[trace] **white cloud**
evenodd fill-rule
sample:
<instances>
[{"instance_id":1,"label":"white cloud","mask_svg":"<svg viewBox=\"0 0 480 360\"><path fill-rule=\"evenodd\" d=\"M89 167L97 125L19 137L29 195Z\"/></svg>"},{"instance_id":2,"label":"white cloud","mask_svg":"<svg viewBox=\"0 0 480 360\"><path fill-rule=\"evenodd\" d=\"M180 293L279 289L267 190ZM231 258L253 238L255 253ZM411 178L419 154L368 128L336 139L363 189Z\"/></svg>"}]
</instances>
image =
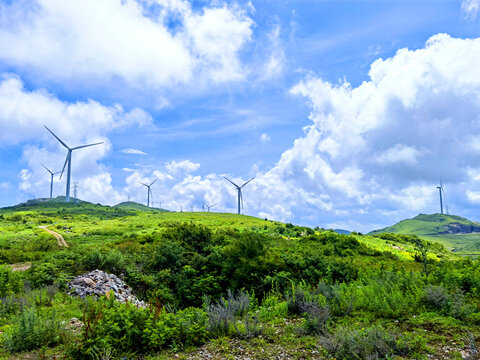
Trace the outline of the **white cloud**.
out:
<instances>
[{"instance_id":1,"label":"white cloud","mask_svg":"<svg viewBox=\"0 0 480 360\"><path fill-rule=\"evenodd\" d=\"M140 155L147 155L146 153L140 150L131 148L127 148L120 151L125 154Z\"/></svg>"},{"instance_id":2,"label":"white cloud","mask_svg":"<svg viewBox=\"0 0 480 360\"><path fill-rule=\"evenodd\" d=\"M480 191L475 191L467 190L466 193L468 200L469 201L474 204L479 205L480 203Z\"/></svg>"},{"instance_id":3,"label":"white cloud","mask_svg":"<svg viewBox=\"0 0 480 360\"><path fill-rule=\"evenodd\" d=\"M93 100L71 103L61 101L45 90L29 91L25 89L21 80L16 76L9 74L3 74L0 78L0 125L2 129L0 133L0 139L3 144L14 144L19 142L47 137L55 142L54 138L46 132L42 125L46 125L59 136L63 136L64 141L72 146L82 143L89 143L99 139L99 135L117 129L133 126L140 126L149 125L153 122L151 116L141 109L134 109L128 112L123 109L121 105L105 106Z\"/></svg>"},{"instance_id":4,"label":"white cloud","mask_svg":"<svg viewBox=\"0 0 480 360\"><path fill-rule=\"evenodd\" d=\"M271 139L271 138L268 134L264 133L262 133L260 137L260 141L263 143L269 142Z\"/></svg>"},{"instance_id":5,"label":"white cloud","mask_svg":"<svg viewBox=\"0 0 480 360\"><path fill-rule=\"evenodd\" d=\"M285 66L286 60L281 41L281 27L278 23L268 35L268 48L269 56L262 69L262 80L269 80L275 77L280 75L283 71Z\"/></svg>"},{"instance_id":6,"label":"white cloud","mask_svg":"<svg viewBox=\"0 0 480 360\"><path fill-rule=\"evenodd\" d=\"M130 85L160 88L171 88L194 79L197 85L202 81L215 82L235 81L244 78L246 72L238 58L240 51L251 38L253 22L247 14L248 9L216 2L199 10L193 10L189 1L150 0L146 1L126 0L88 0L80 1L25 0L0 5L0 42L2 46L0 58L3 62L34 72L35 76L57 81L67 79L101 83L118 77Z\"/></svg>"},{"instance_id":7,"label":"white cloud","mask_svg":"<svg viewBox=\"0 0 480 360\"><path fill-rule=\"evenodd\" d=\"M395 144L395 145L380 153L373 156L374 161L386 165L386 164L403 163L414 164L418 162L418 158L424 154L425 152L418 149L412 146L407 146L403 144Z\"/></svg>"},{"instance_id":8,"label":"white cloud","mask_svg":"<svg viewBox=\"0 0 480 360\"><path fill-rule=\"evenodd\" d=\"M297 187L317 189L314 193L327 193L334 209L342 208L353 209L360 207L375 209L378 214L387 213L395 218L402 218L419 211L428 212L438 211L435 186L442 175L450 192L461 193L460 188L479 188L471 175L472 169L480 170L479 154L471 149L476 146L473 139L480 137L480 63L476 60L480 53L480 39L454 39L444 33L429 38L424 49L414 50L401 49L390 59L380 59L372 63L369 80L354 88L346 82L336 86L317 78L308 78L292 88L292 94L306 96L312 107L311 119L313 124L306 128L304 137L296 140L293 148L284 153L277 167L283 178L292 171L297 172ZM468 201L463 195L463 199L450 199L457 202L456 208L460 210L462 201ZM356 219L370 219L372 214L365 216L356 215ZM308 183L306 175L315 180L315 184ZM465 212L469 211L468 207L463 207Z\"/></svg>"},{"instance_id":9,"label":"white cloud","mask_svg":"<svg viewBox=\"0 0 480 360\"><path fill-rule=\"evenodd\" d=\"M173 175L175 175L179 173L184 173L188 174L197 170L200 166L200 164L196 163L194 163L188 160L179 161L177 162L176 160L166 163L165 167L168 172Z\"/></svg>"},{"instance_id":10,"label":"white cloud","mask_svg":"<svg viewBox=\"0 0 480 360\"><path fill-rule=\"evenodd\" d=\"M480 0L463 0L462 3L461 7L466 17L471 19L475 19L480 8Z\"/></svg>"}]
</instances>

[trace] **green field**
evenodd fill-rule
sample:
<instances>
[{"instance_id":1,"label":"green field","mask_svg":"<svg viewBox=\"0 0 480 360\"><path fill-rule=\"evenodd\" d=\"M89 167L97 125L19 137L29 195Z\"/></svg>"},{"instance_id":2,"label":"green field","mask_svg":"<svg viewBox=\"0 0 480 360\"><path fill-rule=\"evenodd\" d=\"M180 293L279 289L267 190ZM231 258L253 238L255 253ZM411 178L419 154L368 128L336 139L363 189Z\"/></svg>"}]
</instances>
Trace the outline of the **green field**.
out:
<instances>
[{"instance_id":1,"label":"green field","mask_svg":"<svg viewBox=\"0 0 480 360\"><path fill-rule=\"evenodd\" d=\"M345 235L329 230L297 226L243 215L207 212L169 212L132 203L111 207L81 202L66 204L57 199L53 201L35 201L0 210L0 275L0 355L6 358L127 359L221 359L236 358L265 359L278 358L301 359L368 359L381 358L410 359L445 358L434 356L447 350L452 359L473 354L480 331L480 262L456 255L437 243L425 241L415 236L395 234ZM76 276L96 269L115 274L129 284L137 297L149 305L145 308L120 304L106 297L83 300L71 296L67 290L67 282ZM60 246L54 236L38 226L45 226L63 236L69 247ZM85 325L77 331L68 325L73 317Z\"/></svg>"}]
</instances>

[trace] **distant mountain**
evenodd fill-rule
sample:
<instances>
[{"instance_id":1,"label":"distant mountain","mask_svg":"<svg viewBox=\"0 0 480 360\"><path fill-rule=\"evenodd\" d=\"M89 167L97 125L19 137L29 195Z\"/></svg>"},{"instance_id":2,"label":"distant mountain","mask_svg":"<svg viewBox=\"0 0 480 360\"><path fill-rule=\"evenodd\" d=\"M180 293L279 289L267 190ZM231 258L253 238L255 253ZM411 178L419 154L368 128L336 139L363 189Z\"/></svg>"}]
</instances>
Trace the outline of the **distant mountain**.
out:
<instances>
[{"instance_id":1,"label":"distant mountain","mask_svg":"<svg viewBox=\"0 0 480 360\"><path fill-rule=\"evenodd\" d=\"M167 210L159 208L154 208L150 207L150 208L142 204L136 202L128 201L127 202L123 202L113 206L115 208L119 208L132 210L151 211L167 211Z\"/></svg>"},{"instance_id":2,"label":"distant mountain","mask_svg":"<svg viewBox=\"0 0 480 360\"><path fill-rule=\"evenodd\" d=\"M55 198L39 198L27 200L26 202L4 208L7 209L15 208L30 207L54 207L60 205L65 204L65 196L58 196ZM88 202L70 197L70 204L90 204Z\"/></svg>"},{"instance_id":3,"label":"distant mountain","mask_svg":"<svg viewBox=\"0 0 480 360\"><path fill-rule=\"evenodd\" d=\"M440 214L420 214L411 219L404 220L392 226L370 232L371 235L378 234L384 232L407 234L412 234L420 236L425 235L437 235L460 234L480 233L480 223L471 221L462 217L453 215Z\"/></svg>"},{"instance_id":4,"label":"distant mountain","mask_svg":"<svg viewBox=\"0 0 480 360\"><path fill-rule=\"evenodd\" d=\"M333 230L339 234L349 235L351 232L352 231L341 229L335 229Z\"/></svg>"}]
</instances>

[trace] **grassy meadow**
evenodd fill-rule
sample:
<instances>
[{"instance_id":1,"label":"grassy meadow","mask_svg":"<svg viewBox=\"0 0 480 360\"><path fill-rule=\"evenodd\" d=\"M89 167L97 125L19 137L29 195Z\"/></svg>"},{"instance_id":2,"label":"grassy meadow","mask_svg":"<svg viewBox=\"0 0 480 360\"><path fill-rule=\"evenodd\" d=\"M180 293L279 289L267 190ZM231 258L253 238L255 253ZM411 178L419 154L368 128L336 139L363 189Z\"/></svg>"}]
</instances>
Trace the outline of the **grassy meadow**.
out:
<instances>
[{"instance_id":1,"label":"grassy meadow","mask_svg":"<svg viewBox=\"0 0 480 360\"><path fill-rule=\"evenodd\" d=\"M6 358L127 359L248 359L461 359L476 356L480 329L480 262L476 260L456 255L441 245L415 236L389 233L342 235L330 230L297 226L248 216L208 212L170 212L129 204L113 207L84 203L72 204L50 201L29 203L0 210L0 356ZM112 297L79 299L69 294L67 283L74 277L95 269L115 274L131 286L137 297L149 304L145 309L115 302ZM38 226L45 226L63 236L69 247L61 247L53 236ZM72 318L80 319L81 327L71 326Z\"/></svg>"}]
</instances>

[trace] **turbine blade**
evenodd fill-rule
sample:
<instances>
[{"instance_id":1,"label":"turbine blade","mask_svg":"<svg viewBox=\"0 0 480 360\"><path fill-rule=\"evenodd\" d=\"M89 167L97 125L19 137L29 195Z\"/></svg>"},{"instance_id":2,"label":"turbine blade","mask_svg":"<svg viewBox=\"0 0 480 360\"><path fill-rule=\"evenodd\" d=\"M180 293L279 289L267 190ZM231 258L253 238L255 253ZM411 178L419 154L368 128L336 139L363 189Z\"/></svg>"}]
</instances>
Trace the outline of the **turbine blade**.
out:
<instances>
[{"instance_id":1,"label":"turbine blade","mask_svg":"<svg viewBox=\"0 0 480 360\"><path fill-rule=\"evenodd\" d=\"M158 178L154 180L149 186L152 186L158 179Z\"/></svg>"},{"instance_id":2,"label":"turbine blade","mask_svg":"<svg viewBox=\"0 0 480 360\"><path fill-rule=\"evenodd\" d=\"M96 143L90 144L79 146L72 148L72 150L75 150L83 148L97 145L102 144L103 144L103 142L100 142Z\"/></svg>"},{"instance_id":3,"label":"turbine blade","mask_svg":"<svg viewBox=\"0 0 480 360\"><path fill-rule=\"evenodd\" d=\"M139 183L147 187L148 187L150 186L144 183L140 182Z\"/></svg>"},{"instance_id":4,"label":"turbine blade","mask_svg":"<svg viewBox=\"0 0 480 360\"><path fill-rule=\"evenodd\" d=\"M209 207L213 207L219 204L217 203L214 204Z\"/></svg>"},{"instance_id":5,"label":"turbine blade","mask_svg":"<svg viewBox=\"0 0 480 360\"><path fill-rule=\"evenodd\" d=\"M58 141L65 147L70 150L70 148L57 136L46 126L44 124L44 126Z\"/></svg>"},{"instance_id":6,"label":"turbine blade","mask_svg":"<svg viewBox=\"0 0 480 360\"><path fill-rule=\"evenodd\" d=\"M237 188L241 188L239 186L226 177L225 176L223 177Z\"/></svg>"},{"instance_id":7,"label":"turbine blade","mask_svg":"<svg viewBox=\"0 0 480 360\"><path fill-rule=\"evenodd\" d=\"M45 165L41 164L50 174L54 175L54 173L51 173L53 172L49 170Z\"/></svg>"},{"instance_id":8,"label":"turbine blade","mask_svg":"<svg viewBox=\"0 0 480 360\"><path fill-rule=\"evenodd\" d=\"M59 178L60 179L62 178L64 171L71 154L71 152L69 151L66 158L63 168L61 172L61 174Z\"/></svg>"},{"instance_id":9,"label":"turbine blade","mask_svg":"<svg viewBox=\"0 0 480 360\"><path fill-rule=\"evenodd\" d=\"M241 204L241 208L243 211L244 205L243 200L243 196L241 191L239 188L240 196Z\"/></svg>"},{"instance_id":10,"label":"turbine blade","mask_svg":"<svg viewBox=\"0 0 480 360\"><path fill-rule=\"evenodd\" d=\"M256 177L254 177L252 178L243 184L241 187L242 188L254 179Z\"/></svg>"}]
</instances>

